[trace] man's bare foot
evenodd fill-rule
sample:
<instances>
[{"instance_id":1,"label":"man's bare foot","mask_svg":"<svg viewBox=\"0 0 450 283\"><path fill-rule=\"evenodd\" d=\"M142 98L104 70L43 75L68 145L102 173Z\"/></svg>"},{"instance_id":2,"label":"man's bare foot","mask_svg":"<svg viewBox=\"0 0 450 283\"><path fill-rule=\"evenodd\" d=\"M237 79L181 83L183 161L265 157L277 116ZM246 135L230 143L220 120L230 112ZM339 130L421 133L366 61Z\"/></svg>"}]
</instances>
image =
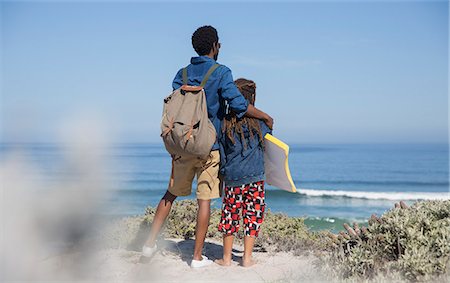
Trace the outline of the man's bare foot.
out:
<instances>
[{"instance_id":1,"label":"man's bare foot","mask_svg":"<svg viewBox=\"0 0 450 283\"><path fill-rule=\"evenodd\" d=\"M250 267L256 264L257 262L255 260L251 259L242 259L242 266L245 267Z\"/></svg>"},{"instance_id":2,"label":"man's bare foot","mask_svg":"<svg viewBox=\"0 0 450 283\"><path fill-rule=\"evenodd\" d=\"M231 266L231 260L230 260L219 259L215 260L215 263L222 266Z\"/></svg>"}]
</instances>

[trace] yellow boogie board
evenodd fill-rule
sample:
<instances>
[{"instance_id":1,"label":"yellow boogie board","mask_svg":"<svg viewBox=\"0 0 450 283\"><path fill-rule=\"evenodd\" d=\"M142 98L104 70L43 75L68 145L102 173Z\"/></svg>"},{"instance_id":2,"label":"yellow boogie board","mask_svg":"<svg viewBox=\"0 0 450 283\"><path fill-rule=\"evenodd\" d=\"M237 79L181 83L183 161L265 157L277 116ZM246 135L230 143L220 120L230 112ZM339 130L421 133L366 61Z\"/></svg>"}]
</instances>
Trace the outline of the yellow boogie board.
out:
<instances>
[{"instance_id":1,"label":"yellow boogie board","mask_svg":"<svg viewBox=\"0 0 450 283\"><path fill-rule=\"evenodd\" d=\"M288 160L289 146L280 140L269 134L266 134L264 138L265 138L265 149L264 158L265 168L266 182L270 185L277 187L277 188L291 192L296 192L296 188L291 176L289 168Z\"/></svg>"}]
</instances>

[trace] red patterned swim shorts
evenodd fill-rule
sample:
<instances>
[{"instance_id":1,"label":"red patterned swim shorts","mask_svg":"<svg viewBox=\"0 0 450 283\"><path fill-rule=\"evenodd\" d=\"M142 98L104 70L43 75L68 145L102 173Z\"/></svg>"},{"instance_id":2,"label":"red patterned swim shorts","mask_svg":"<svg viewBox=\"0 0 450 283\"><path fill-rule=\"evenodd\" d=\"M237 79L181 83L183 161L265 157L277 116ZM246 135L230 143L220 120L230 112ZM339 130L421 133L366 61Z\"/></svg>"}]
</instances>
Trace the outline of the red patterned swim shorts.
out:
<instances>
[{"instance_id":1,"label":"red patterned swim shorts","mask_svg":"<svg viewBox=\"0 0 450 283\"><path fill-rule=\"evenodd\" d=\"M240 226L240 218L242 214L244 221L244 235L247 236L257 237L264 217L265 204L264 193L264 181L257 182L235 187L225 187L225 195L223 199L222 214L218 229L224 234L231 235L238 231Z\"/></svg>"}]
</instances>

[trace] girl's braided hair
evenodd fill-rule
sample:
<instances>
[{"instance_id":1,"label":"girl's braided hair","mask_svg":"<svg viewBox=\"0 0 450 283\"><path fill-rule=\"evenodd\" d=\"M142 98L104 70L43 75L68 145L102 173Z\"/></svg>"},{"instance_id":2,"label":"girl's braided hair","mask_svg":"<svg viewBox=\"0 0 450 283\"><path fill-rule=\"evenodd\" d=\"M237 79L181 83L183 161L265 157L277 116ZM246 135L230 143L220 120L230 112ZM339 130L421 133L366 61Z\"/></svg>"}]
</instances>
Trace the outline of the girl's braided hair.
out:
<instances>
[{"instance_id":1,"label":"girl's braided hair","mask_svg":"<svg viewBox=\"0 0 450 283\"><path fill-rule=\"evenodd\" d=\"M255 134L258 136L259 140L263 145L264 141L261 130L259 120L254 118L245 117L245 116L240 119L237 118L234 112L230 111L230 113L225 117L223 125L223 131L230 140L235 144L235 140L234 133L240 136L242 142L245 149L247 148L247 145L245 139L243 127L245 125L248 130L250 135L250 139L253 139ZM241 93L248 102L253 105L255 104L256 89L256 85L253 81L242 78L238 78L240 79L235 80L235 84Z\"/></svg>"}]
</instances>

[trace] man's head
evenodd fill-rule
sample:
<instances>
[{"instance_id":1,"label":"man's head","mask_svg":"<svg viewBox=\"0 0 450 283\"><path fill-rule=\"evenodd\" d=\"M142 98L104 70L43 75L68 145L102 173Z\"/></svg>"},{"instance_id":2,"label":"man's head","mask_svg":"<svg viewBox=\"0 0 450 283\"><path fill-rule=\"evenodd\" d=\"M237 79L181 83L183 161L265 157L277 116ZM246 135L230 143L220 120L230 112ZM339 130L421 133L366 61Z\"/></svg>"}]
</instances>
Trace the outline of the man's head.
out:
<instances>
[{"instance_id":1,"label":"man's head","mask_svg":"<svg viewBox=\"0 0 450 283\"><path fill-rule=\"evenodd\" d=\"M194 49L199 56L208 56L212 57L217 60L219 52L220 45L217 31L214 27L210 26L202 26L195 31L192 36L192 44Z\"/></svg>"}]
</instances>

